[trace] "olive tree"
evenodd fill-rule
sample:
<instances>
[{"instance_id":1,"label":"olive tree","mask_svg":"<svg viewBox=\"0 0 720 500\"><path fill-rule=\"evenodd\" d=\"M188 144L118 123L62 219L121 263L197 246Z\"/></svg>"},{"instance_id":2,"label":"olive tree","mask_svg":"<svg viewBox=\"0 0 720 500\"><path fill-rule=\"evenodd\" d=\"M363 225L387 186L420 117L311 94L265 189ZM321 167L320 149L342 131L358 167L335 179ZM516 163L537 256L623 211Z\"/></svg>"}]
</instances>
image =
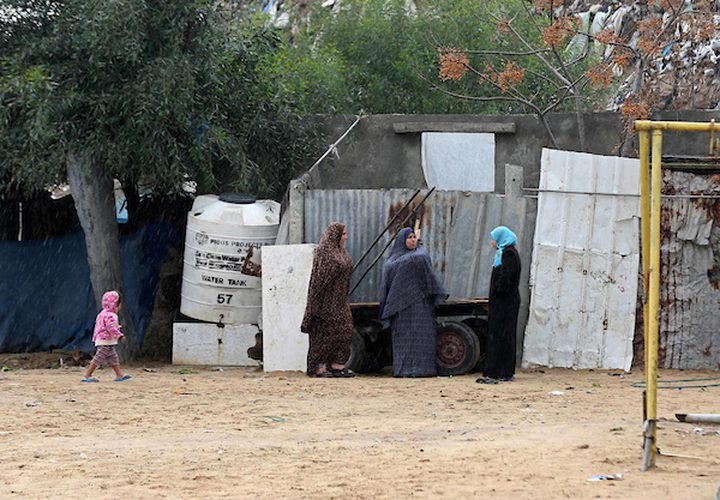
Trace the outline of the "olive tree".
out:
<instances>
[{"instance_id":1,"label":"olive tree","mask_svg":"<svg viewBox=\"0 0 720 500\"><path fill-rule=\"evenodd\" d=\"M115 216L113 179L120 179L127 192L136 192L140 183L163 195L180 192L185 181L196 181L202 191L220 187L244 189L263 195L276 194L313 150L313 138L303 130L300 118L272 98L258 77L261 57L276 45L275 34L258 25L250 25L229 18L223 6L208 0L115 0L111 2L88 2L84 0L7 0L0 5L0 189L26 192L69 180L79 220L85 236L92 285L97 305L104 290L122 288L118 228ZM139 352L129 315L124 316L130 358Z\"/></svg>"}]
</instances>

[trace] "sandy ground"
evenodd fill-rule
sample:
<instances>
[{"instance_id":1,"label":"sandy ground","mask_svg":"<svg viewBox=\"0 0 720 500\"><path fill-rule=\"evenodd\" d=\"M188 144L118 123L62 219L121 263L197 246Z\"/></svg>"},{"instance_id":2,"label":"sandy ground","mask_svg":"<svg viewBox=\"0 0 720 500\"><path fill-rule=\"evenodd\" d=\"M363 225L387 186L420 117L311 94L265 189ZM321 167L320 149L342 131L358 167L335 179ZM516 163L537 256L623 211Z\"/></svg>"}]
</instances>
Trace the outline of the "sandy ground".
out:
<instances>
[{"instance_id":1,"label":"sandy ground","mask_svg":"<svg viewBox=\"0 0 720 500\"><path fill-rule=\"evenodd\" d=\"M397 379L387 376L366 376L349 379L312 379L298 373L264 373L256 369L214 369L140 365L127 368L133 380L115 384L110 370L99 370L100 384L80 384L81 368L47 369L16 369L0 372L0 392L3 411L0 426L0 498L481 498L532 498L713 499L720 485L720 427L676 422L675 412L720 413L720 387L661 390L659 402L660 429L658 435L660 451L685 457L658 456L657 469L641 473L641 389L631 386L643 378L640 371L622 377L603 371L544 370L520 372L515 382L494 386L475 384L475 376L426 379ZM662 379L717 377L717 372L664 372ZM591 475L622 473L621 481L589 482Z\"/></svg>"}]
</instances>

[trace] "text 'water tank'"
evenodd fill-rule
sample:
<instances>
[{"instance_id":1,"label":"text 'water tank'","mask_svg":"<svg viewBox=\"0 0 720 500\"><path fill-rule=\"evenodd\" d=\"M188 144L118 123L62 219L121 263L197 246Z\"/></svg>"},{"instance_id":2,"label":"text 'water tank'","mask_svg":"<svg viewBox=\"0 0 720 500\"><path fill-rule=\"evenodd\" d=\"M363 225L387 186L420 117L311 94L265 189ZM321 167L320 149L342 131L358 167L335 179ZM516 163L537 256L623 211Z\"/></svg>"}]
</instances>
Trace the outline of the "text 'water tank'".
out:
<instances>
[{"instance_id":1,"label":"text 'water tank'","mask_svg":"<svg viewBox=\"0 0 720 500\"><path fill-rule=\"evenodd\" d=\"M271 200L255 200L254 196L236 193L227 193L219 196L205 195L197 197L188 216L183 271L180 312L184 315L201 320L234 324L257 324L261 313L261 246L274 244L279 227L280 204Z\"/></svg>"}]
</instances>

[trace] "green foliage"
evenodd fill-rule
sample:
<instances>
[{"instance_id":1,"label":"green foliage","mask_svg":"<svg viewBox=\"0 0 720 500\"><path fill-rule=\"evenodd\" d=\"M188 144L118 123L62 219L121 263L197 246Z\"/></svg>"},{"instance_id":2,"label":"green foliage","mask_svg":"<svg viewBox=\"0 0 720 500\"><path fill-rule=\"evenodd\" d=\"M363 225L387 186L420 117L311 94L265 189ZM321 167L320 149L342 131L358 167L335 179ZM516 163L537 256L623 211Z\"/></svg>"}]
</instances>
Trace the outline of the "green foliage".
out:
<instances>
[{"instance_id":1,"label":"green foliage","mask_svg":"<svg viewBox=\"0 0 720 500\"><path fill-rule=\"evenodd\" d=\"M214 1L115 0L111 2L16 0L4 2L4 15L0 15L0 36L4 46L0 55L0 188L35 189L47 183L64 180L66 154L80 150L91 157L96 168L110 171L125 182L151 184L162 193L178 192L186 179L197 179L203 190L242 189L263 196L277 196L297 170L308 165L318 146L313 131L305 128L291 105L266 92L258 67L278 43L277 36L260 25L241 25L239 20L228 19Z\"/></svg>"},{"instance_id":2,"label":"green foliage","mask_svg":"<svg viewBox=\"0 0 720 500\"><path fill-rule=\"evenodd\" d=\"M493 112L499 109L497 103L481 103L457 99L432 89L437 82L437 45L484 46L491 42L491 30L479 30L480 22L474 15L482 1L478 0L459 0L452 2L440 0L426 0L421 11L415 13L407 9L404 0L364 0L343 3L338 13L322 7L312 10L309 24L292 37L288 33L278 53L269 55L263 68L263 78L276 95L295 96L297 109L313 113L468 113ZM464 90L476 87L476 82L466 82Z\"/></svg>"},{"instance_id":3,"label":"green foliage","mask_svg":"<svg viewBox=\"0 0 720 500\"><path fill-rule=\"evenodd\" d=\"M259 69L269 93L293 104L298 111L306 113L423 113L427 114L472 113L527 113L535 110L483 79L482 75L502 72L509 61L515 61L524 71L523 80L516 85L517 93L541 110L552 106L555 111L572 111L576 105L558 85L555 76L536 55L512 56L507 54L532 52L530 48L544 49L542 29L551 22L542 12L524 8L525 0L424 0L416 11L409 9L405 0L358 0L342 3L339 11L316 6L311 12L309 22L296 32L278 34L281 38L278 50L268 54ZM460 80L443 82L439 78L439 49L455 48L468 55L471 70ZM566 77L571 81L582 80L584 72L598 63L601 54L596 51L567 67ZM612 90L588 88L583 89L583 99L590 109L604 101ZM499 28L499 19L510 18L527 45ZM546 58L556 65L554 57L548 54ZM570 54L560 54L569 63Z\"/></svg>"}]
</instances>

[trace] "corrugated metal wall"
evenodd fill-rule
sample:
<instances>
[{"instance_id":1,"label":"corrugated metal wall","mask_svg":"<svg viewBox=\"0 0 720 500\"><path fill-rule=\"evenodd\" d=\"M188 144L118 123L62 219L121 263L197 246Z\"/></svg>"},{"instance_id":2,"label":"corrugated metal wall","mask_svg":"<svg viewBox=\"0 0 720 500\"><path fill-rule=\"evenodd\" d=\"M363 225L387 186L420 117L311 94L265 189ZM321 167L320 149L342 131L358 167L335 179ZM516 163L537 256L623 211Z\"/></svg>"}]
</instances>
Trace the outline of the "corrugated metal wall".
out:
<instances>
[{"instance_id":1,"label":"corrugated metal wall","mask_svg":"<svg viewBox=\"0 0 720 500\"><path fill-rule=\"evenodd\" d=\"M720 245L720 199L669 198L663 200L660 353L661 366L668 368L697 368L718 369L720 365L720 313L720 252L715 251ZM528 283L537 205L537 200L526 198L508 198L495 194L440 191L431 196L423 216L423 240L450 294L460 297L487 296L493 251L489 245L489 230L502 223L512 228L519 236L519 248L523 261L523 284ZM406 202L414 191L406 189L389 190L309 190L304 193L304 242L317 242L328 223L338 220L348 224L348 249L356 262L394 213ZM712 177L666 172L664 192L704 193L720 197L720 185L713 184ZM352 296L354 302L377 300L377 289L386 253ZM518 346L522 346L529 302L527 285L522 287L523 300L518 325ZM354 283L390 238L386 235L352 277Z\"/></svg>"},{"instance_id":2,"label":"corrugated metal wall","mask_svg":"<svg viewBox=\"0 0 720 500\"><path fill-rule=\"evenodd\" d=\"M661 226L662 235L661 250L660 303L661 307L659 363L661 367L683 369L720 369L720 261L720 198L720 176L705 176L689 173L665 171L663 191L674 196L662 200Z\"/></svg>"},{"instance_id":3,"label":"corrugated metal wall","mask_svg":"<svg viewBox=\"0 0 720 500\"><path fill-rule=\"evenodd\" d=\"M499 225L506 225L516 232L519 241L518 247L523 263L521 294L523 298L518 325L518 336L521 341L527 316L529 267L537 203L535 199L522 197L516 198L487 193L471 193L451 191L435 191L428 200L424 210L417 210L422 216L422 239L445 286L451 296L460 297L487 296L494 252L490 245L490 230ZM348 240L347 247L356 263L397 210L401 208L415 191L405 189L386 190L309 190L305 192L304 213L305 242L317 242L330 221L341 221L348 226ZM352 302L376 301L382 267L389 249L351 297ZM378 253L391 239L387 233L356 271L351 282L353 286ZM427 191L422 191L416 200L420 200Z\"/></svg>"}]
</instances>

